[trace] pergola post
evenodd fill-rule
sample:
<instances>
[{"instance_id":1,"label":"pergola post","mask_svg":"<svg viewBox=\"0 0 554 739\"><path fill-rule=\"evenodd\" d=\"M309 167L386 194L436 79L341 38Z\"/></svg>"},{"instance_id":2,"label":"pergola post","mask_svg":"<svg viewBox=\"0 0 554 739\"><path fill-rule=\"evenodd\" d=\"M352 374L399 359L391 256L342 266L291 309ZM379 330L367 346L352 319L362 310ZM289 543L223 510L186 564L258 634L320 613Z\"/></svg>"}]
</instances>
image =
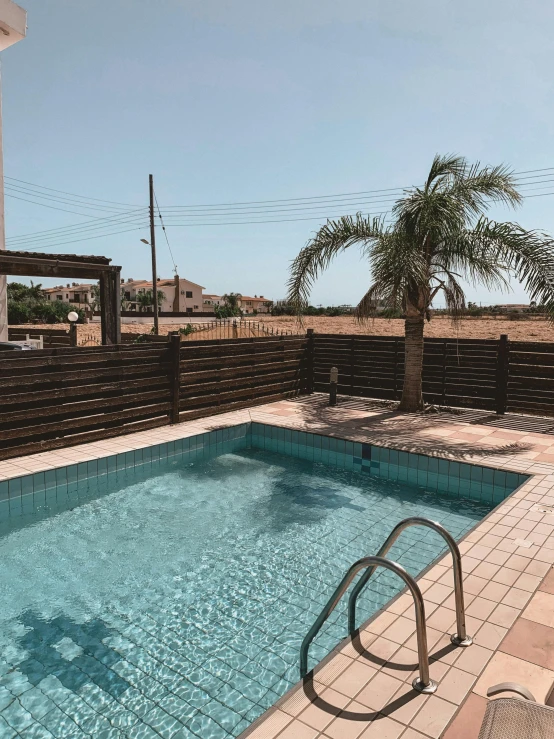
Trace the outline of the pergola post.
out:
<instances>
[{"instance_id":1,"label":"pergola post","mask_svg":"<svg viewBox=\"0 0 554 739\"><path fill-rule=\"evenodd\" d=\"M101 328L102 340L102 345L108 345L121 343L120 290L120 267L107 272L103 272L100 277Z\"/></svg>"}]
</instances>

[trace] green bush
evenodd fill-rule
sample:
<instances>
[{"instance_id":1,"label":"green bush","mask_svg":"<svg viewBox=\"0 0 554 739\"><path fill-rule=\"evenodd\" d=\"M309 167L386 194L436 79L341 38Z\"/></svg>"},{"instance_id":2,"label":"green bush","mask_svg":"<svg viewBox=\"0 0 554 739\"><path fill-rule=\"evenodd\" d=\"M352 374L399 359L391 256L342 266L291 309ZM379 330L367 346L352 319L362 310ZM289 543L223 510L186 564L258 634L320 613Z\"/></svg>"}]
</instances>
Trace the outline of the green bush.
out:
<instances>
[{"instance_id":1,"label":"green bush","mask_svg":"<svg viewBox=\"0 0 554 739\"><path fill-rule=\"evenodd\" d=\"M179 333L182 335L187 336L193 333L194 333L195 330L191 324L190 323L183 327L179 328Z\"/></svg>"},{"instance_id":2,"label":"green bush","mask_svg":"<svg viewBox=\"0 0 554 739\"><path fill-rule=\"evenodd\" d=\"M225 319L233 317L237 317L242 315L242 311L238 308L234 308L230 306L223 306L216 305L214 308L215 315L217 319Z\"/></svg>"},{"instance_id":3,"label":"green bush","mask_svg":"<svg viewBox=\"0 0 554 739\"><path fill-rule=\"evenodd\" d=\"M31 309L29 305L25 303L12 300L8 300L8 324L13 325L28 323L31 321Z\"/></svg>"},{"instance_id":4,"label":"green bush","mask_svg":"<svg viewBox=\"0 0 554 739\"><path fill-rule=\"evenodd\" d=\"M52 324L59 323L68 323L68 312L75 311L79 316L78 322L84 323L84 314L83 310L73 305L60 301L48 302L40 284L35 286L32 282L30 287L21 283L14 282L7 285L8 302L8 323L14 325L31 322Z\"/></svg>"}]
</instances>

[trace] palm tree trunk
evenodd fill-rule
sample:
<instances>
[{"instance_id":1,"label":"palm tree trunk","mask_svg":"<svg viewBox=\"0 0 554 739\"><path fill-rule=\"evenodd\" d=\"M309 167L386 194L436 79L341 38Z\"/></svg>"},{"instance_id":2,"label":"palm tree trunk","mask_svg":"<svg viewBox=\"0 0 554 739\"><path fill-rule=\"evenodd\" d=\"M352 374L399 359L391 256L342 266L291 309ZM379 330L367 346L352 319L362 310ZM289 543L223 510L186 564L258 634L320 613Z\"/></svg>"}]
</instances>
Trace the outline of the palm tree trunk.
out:
<instances>
[{"instance_id":1,"label":"palm tree trunk","mask_svg":"<svg viewBox=\"0 0 554 739\"><path fill-rule=\"evenodd\" d=\"M398 410L406 412L416 412L423 409L422 380L424 335L424 315L416 315L405 318L405 370L402 397Z\"/></svg>"}]
</instances>

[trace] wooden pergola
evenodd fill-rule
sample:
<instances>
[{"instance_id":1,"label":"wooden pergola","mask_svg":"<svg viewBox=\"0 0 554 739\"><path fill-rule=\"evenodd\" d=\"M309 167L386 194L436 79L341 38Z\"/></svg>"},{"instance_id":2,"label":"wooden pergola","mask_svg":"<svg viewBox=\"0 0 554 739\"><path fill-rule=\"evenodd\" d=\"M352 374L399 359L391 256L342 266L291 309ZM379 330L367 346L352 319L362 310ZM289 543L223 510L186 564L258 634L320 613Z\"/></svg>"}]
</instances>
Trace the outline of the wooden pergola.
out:
<instances>
[{"instance_id":1,"label":"wooden pergola","mask_svg":"<svg viewBox=\"0 0 554 739\"><path fill-rule=\"evenodd\" d=\"M102 344L121 344L120 301L120 277L121 267L110 265L111 259L101 256L87 256L64 254L46 254L30 252L0 250L0 274L14 276L85 279L99 280L100 286L101 320Z\"/></svg>"}]
</instances>

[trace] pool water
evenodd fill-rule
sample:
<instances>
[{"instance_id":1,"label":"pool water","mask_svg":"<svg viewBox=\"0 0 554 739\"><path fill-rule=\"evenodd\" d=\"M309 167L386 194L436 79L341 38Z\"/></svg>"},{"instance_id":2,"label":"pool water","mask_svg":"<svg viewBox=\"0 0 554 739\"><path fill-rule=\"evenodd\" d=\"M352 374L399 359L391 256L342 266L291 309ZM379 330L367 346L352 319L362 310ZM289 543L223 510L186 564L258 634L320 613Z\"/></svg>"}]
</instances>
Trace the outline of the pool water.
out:
<instances>
[{"instance_id":1,"label":"pool water","mask_svg":"<svg viewBox=\"0 0 554 739\"><path fill-rule=\"evenodd\" d=\"M361 556L375 553L397 521L418 514L440 522L458 539L494 506L436 493L347 470L254 449L241 450L195 461L168 459L153 476L137 468L120 475L95 478L80 483L76 493L61 492L55 503L4 525L0 542L0 737L78 737L146 739L150 737L220 739L237 736L298 680L299 644L348 566ZM389 555L416 575L443 551L442 539L429 530L413 528L403 533ZM357 618L364 620L402 588L399 580L383 570L360 599ZM345 600L322 630L310 650L311 667L346 635Z\"/></svg>"}]
</instances>

